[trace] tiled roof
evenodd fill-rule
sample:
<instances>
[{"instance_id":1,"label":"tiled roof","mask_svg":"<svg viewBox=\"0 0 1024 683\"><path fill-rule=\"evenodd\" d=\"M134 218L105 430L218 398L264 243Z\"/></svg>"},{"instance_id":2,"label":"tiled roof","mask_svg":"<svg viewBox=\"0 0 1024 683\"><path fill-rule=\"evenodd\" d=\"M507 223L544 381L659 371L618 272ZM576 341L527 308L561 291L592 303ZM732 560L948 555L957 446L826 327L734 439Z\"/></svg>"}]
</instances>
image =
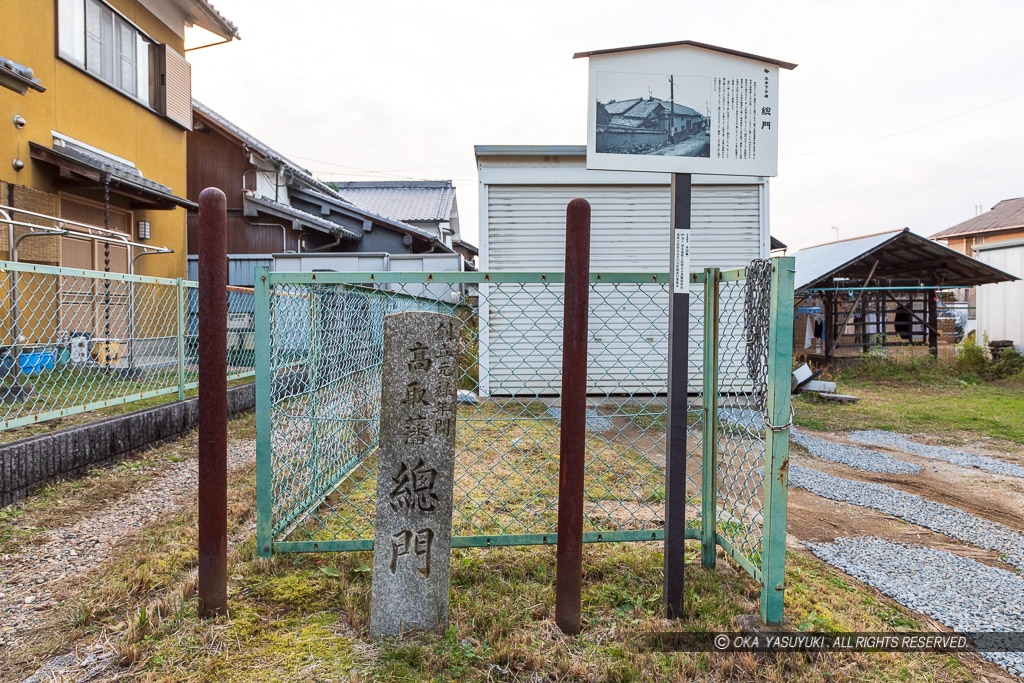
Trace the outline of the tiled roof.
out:
<instances>
[{"instance_id":1,"label":"tiled roof","mask_svg":"<svg viewBox=\"0 0 1024 683\"><path fill-rule=\"evenodd\" d=\"M298 177L310 185L328 194L333 194L333 190L313 176L311 172L295 163L280 153L274 150L257 138L199 101L193 98L192 103L193 109L212 121L230 133L259 155L274 163L279 163L289 168Z\"/></svg>"},{"instance_id":2,"label":"tiled roof","mask_svg":"<svg viewBox=\"0 0 1024 683\"><path fill-rule=\"evenodd\" d=\"M1000 201L989 211L932 235L931 239L943 239L962 235L982 233L1010 228L1024 228L1024 197Z\"/></svg>"},{"instance_id":3,"label":"tiled roof","mask_svg":"<svg viewBox=\"0 0 1024 683\"><path fill-rule=\"evenodd\" d=\"M225 17L213 6L209 0L190 0L190 4L198 10L203 16L199 17L193 17L193 23L213 32L228 40L238 37L238 28L229 20Z\"/></svg>"},{"instance_id":4,"label":"tiled roof","mask_svg":"<svg viewBox=\"0 0 1024 683\"><path fill-rule=\"evenodd\" d=\"M692 116L701 116L701 114L694 109L678 103L670 103L674 105L674 110L676 114ZM667 110L669 108L670 102L668 101L655 98L656 102L660 102Z\"/></svg>"},{"instance_id":5,"label":"tiled roof","mask_svg":"<svg viewBox=\"0 0 1024 683\"><path fill-rule=\"evenodd\" d=\"M641 101L642 98L633 98L633 99L603 103L609 114L622 114Z\"/></svg>"},{"instance_id":6,"label":"tiled roof","mask_svg":"<svg viewBox=\"0 0 1024 683\"><path fill-rule=\"evenodd\" d=\"M297 208L291 205L275 201L271 199L255 195L246 195L243 200L258 204L280 215L286 215L321 231L333 234L342 234L351 239L361 239L361 234L336 223Z\"/></svg>"},{"instance_id":7,"label":"tiled roof","mask_svg":"<svg viewBox=\"0 0 1024 683\"><path fill-rule=\"evenodd\" d=\"M456 190L450 181L416 181L410 182L372 181L370 182L342 182L330 183L335 191L346 201L356 206L399 221L449 221Z\"/></svg>"},{"instance_id":8,"label":"tiled roof","mask_svg":"<svg viewBox=\"0 0 1024 683\"><path fill-rule=\"evenodd\" d=\"M308 196L337 207L340 212L358 215L385 226L423 238L433 243L440 248L450 252L452 250L438 240L431 232L345 200L332 190L329 195L309 189L300 189L301 196Z\"/></svg>"},{"instance_id":9,"label":"tiled roof","mask_svg":"<svg viewBox=\"0 0 1024 683\"><path fill-rule=\"evenodd\" d=\"M637 118L630 116L612 116L608 125L626 128L637 128L644 127L649 122L643 118Z\"/></svg>"},{"instance_id":10,"label":"tiled roof","mask_svg":"<svg viewBox=\"0 0 1024 683\"><path fill-rule=\"evenodd\" d=\"M663 106L659 100L653 98L642 101L628 111L627 116L641 118L647 117L657 113L661 108L668 109L667 103Z\"/></svg>"}]
</instances>

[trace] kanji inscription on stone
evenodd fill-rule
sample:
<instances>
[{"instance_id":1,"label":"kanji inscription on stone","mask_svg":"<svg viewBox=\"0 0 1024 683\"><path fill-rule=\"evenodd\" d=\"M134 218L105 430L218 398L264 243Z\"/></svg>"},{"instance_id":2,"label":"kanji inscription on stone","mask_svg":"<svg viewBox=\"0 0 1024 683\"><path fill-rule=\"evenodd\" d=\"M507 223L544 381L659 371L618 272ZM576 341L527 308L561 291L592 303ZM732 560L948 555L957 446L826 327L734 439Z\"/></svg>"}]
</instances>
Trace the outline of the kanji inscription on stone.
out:
<instances>
[{"instance_id":1,"label":"kanji inscription on stone","mask_svg":"<svg viewBox=\"0 0 1024 683\"><path fill-rule=\"evenodd\" d=\"M447 623L448 607L458 362L460 320L450 315L428 312L407 312L387 316L384 321L384 338L380 430L370 628L372 637L393 636L409 630L432 630Z\"/></svg>"}]
</instances>

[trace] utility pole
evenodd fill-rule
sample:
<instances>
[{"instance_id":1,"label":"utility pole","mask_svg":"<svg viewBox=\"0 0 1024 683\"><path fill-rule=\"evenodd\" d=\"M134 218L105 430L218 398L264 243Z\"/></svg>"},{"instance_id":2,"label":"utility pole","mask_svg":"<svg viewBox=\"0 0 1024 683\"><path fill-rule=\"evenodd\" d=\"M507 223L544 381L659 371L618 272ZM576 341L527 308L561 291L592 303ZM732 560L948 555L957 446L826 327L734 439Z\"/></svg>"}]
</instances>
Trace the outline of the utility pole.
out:
<instances>
[{"instance_id":1,"label":"utility pole","mask_svg":"<svg viewBox=\"0 0 1024 683\"><path fill-rule=\"evenodd\" d=\"M668 76L670 88L670 100L669 123L669 138L670 142L674 142L674 78L671 74Z\"/></svg>"}]
</instances>

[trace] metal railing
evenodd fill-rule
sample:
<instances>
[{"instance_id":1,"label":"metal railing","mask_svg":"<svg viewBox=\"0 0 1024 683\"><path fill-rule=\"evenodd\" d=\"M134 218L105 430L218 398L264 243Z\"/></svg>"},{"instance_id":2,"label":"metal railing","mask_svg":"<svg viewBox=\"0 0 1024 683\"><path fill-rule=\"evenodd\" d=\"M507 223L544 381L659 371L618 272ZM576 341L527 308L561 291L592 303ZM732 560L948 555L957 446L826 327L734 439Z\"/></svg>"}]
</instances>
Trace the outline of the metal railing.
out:
<instances>
[{"instance_id":1,"label":"metal railing","mask_svg":"<svg viewBox=\"0 0 1024 683\"><path fill-rule=\"evenodd\" d=\"M369 550L373 544L384 316L404 309L444 310L462 320L452 542L454 547L556 543L563 273L283 273L258 270L256 276L257 524L258 553ZM762 585L762 614L776 622L781 616L793 313L792 258L753 262L750 267L729 271L710 270L691 275L687 455L686 537L702 541L713 564L715 547L721 547ZM659 540L664 537L668 279L666 274L608 273L591 275L584 542Z\"/></svg>"},{"instance_id":2,"label":"metal railing","mask_svg":"<svg viewBox=\"0 0 1024 683\"><path fill-rule=\"evenodd\" d=\"M152 277L0 261L0 426L1 430L167 394L177 394L179 399L197 386L197 283L180 279ZM254 297L251 289L228 288L228 350L229 380L253 375L255 354Z\"/></svg>"}]
</instances>

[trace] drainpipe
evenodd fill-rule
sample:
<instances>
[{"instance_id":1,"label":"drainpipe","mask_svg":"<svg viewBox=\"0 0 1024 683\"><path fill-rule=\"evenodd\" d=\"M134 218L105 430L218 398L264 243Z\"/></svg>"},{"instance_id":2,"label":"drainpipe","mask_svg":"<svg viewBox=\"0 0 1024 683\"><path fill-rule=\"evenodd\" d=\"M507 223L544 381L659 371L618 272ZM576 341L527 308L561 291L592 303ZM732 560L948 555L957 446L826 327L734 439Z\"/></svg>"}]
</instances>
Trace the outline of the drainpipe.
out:
<instances>
[{"instance_id":1,"label":"drainpipe","mask_svg":"<svg viewBox=\"0 0 1024 683\"><path fill-rule=\"evenodd\" d=\"M243 218L247 225L258 227L267 227L280 228L282 232L282 252L288 252L287 239L287 233L288 227L284 224L264 222L254 222L249 220L247 216L245 216L243 211Z\"/></svg>"},{"instance_id":2,"label":"drainpipe","mask_svg":"<svg viewBox=\"0 0 1024 683\"><path fill-rule=\"evenodd\" d=\"M311 249L306 249L305 253L323 252L333 248L337 246L341 243L343 238L340 233L338 233L334 242Z\"/></svg>"}]
</instances>

